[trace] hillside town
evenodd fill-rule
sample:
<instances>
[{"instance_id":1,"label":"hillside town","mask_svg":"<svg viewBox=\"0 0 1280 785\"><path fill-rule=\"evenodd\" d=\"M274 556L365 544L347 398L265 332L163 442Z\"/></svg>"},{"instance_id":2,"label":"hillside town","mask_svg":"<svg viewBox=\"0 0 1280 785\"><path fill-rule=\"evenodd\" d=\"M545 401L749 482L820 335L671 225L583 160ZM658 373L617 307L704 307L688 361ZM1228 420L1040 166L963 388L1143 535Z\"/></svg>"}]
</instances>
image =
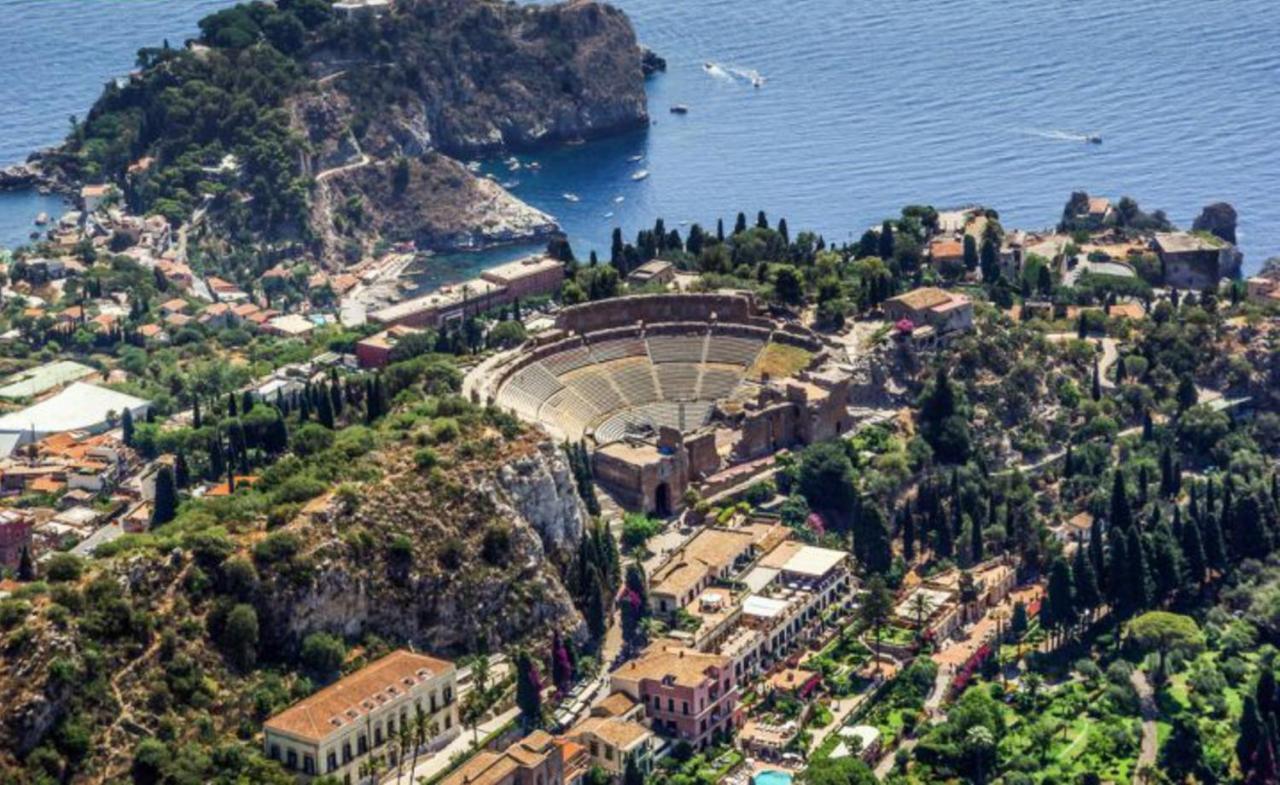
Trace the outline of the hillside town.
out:
<instances>
[{"instance_id":1,"label":"hillside town","mask_svg":"<svg viewBox=\"0 0 1280 785\"><path fill-rule=\"evenodd\" d=\"M1095 659L1125 672L1111 686L1136 698L1106 697L1084 725L1063 725L1069 754L1052 765L1106 769L1109 782L1138 777L1174 753L1141 695L1182 675L1135 655L1147 617L1212 604L1208 587L1241 581L1229 560L1267 560L1277 508L1271 359L1280 275L1272 266L1244 281L1229 225L1178 231L1132 204L1074 194L1055 230L1003 230L995 210L910 208L846 247L740 215L733 233L644 231L605 260L578 261L566 241L419 295L389 284L420 256L407 244L336 274L306 262L277 264L253 282L195 273L168 221L130 217L105 189L85 188L81 209L5 260L6 377L0 381L0 596L11 680L25 651L46 651L96 576L159 559L145 586L123 576L129 595L159 615L208 605L181 635L211 643L194 661L175 636L122 621L143 646L121 649L106 705L64 695L47 721L31 720L12 766L30 773L73 720L110 751L84 771L154 783L170 776L175 657L256 689L252 714L231 710L260 781L474 785L673 782L931 781L946 774L984 781L973 766L1023 766L1017 732L978 750L939 741L978 709L1006 724L1020 710L1046 711L1099 681ZM322 586L370 546L388 566L361 577L360 593L394 592L442 568L445 593L480 575L516 575L515 548L526 549L563 607L532 626L507 619L498 633L466 608L451 639L425 609L410 626L337 601ZM474 494L457 512L472 521L413 524L451 494ZM1098 728L1134 722L1134 739L1095 750ZM1240 753L1198 764L1237 773L1262 763ZM167 663L165 698L132 674ZM1217 349L1215 363L1199 362L1183 330ZM1211 730L1224 738L1249 717L1229 710ZM1241 658L1241 685L1269 659ZM502 594L475 599L505 619ZM1126 590L1128 569L1142 569L1139 595ZM227 695L183 689L228 707ZM232 730L202 713L213 735Z\"/></svg>"}]
</instances>

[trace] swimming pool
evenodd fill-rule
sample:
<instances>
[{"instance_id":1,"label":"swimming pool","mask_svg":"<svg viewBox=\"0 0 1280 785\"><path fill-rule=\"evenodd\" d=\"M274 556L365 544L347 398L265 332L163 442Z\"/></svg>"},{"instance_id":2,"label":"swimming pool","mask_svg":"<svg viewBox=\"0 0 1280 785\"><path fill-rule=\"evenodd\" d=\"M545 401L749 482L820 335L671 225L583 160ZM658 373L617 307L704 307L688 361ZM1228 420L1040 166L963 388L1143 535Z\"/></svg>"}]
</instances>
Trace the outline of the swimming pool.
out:
<instances>
[{"instance_id":1,"label":"swimming pool","mask_svg":"<svg viewBox=\"0 0 1280 785\"><path fill-rule=\"evenodd\" d=\"M792 774L783 771L771 770L765 770L755 775L752 780L753 785L789 785L792 781Z\"/></svg>"}]
</instances>

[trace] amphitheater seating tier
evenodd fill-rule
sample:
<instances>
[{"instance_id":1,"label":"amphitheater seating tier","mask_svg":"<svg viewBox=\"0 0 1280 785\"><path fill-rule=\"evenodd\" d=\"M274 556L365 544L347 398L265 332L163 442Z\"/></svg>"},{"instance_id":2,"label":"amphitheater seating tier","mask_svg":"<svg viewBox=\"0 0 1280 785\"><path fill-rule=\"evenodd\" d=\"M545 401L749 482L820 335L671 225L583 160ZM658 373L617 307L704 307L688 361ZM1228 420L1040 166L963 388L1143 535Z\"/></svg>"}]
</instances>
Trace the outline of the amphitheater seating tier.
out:
<instances>
[{"instance_id":1,"label":"amphitheater seating tier","mask_svg":"<svg viewBox=\"0 0 1280 785\"><path fill-rule=\"evenodd\" d=\"M745 370L753 364L767 342L767 331L755 335L748 326L691 327L683 333L673 324L651 330L647 336L610 337L594 342L569 342L513 373L500 388L497 403L527 419L543 421L564 438L579 438L594 425L596 442L607 443L623 437L629 430L667 426L689 431L707 424L716 401L728 399L742 388Z\"/></svg>"},{"instance_id":2,"label":"amphitheater seating tier","mask_svg":"<svg viewBox=\"0 0 1280 785\"><path fill-rule=\"evenodd\" d=\"M668 401L692 400L696 398L701 366L696 364L668 362L654 366L662 394L661 398Z\"/></svg>"},{"instance_id":3,"label":"amphitheater seating tier","mask_svg":"<svg viewBox=\"0 0 1280 785\"><path fill-rule=\"evenodd\" d=\"M714 335L709 339L706 362L740 365L744 367L749 367L766 344L763 340L729 335Z\"/></svg>"},{"instance_id":4,"label":"amphitheater seating tier","mask_svg":"<svg viewBox=\"0 0 1280 785\"><path fill-rule=\"evenodd\" d=\"M610 382L608 371L599 370L595 367L587 367L579 370L562 378L563 384L577 393L580 397L589 402L601 412L610 412L625 407L627 403L618 393Z\"/></svg>"},{"instance_id":5,"label":"amphitheater seating tier","mask_svg":"<svg viewBox=\"0 0 1280 785\"><path fill-rule=\"evenodd\" d=\"M742 370L733 370L705 367L702 372L700 385L697 397L703 400L719 400L728 397L743 379Z\"/></svg>"},{"instance_id":6,"label":"amphitheater seating tier","mask_svg":"<svg viewBox=\"0 0 1280 785\"><path fill-rule=\"evenodd\" d=\"M652 335L647 338L650 355L654 363L699 363L703 361L706 341L706 335Z\"/></svg>"},{"instance_id":7,"label":"amphitheater seating tier","mask_svg":"<svg viewBox=\"0 0 1280 785\"><path fill-rule=\"evenodd\" d=\"M598 362L586 346L569 349L543 358L541 362L550 372L558 377L582 367Z\"/></svg>"},{"instance_id":8,"label":"amphitheater seating tier","mask_svg":"<svg viewBox=\"0 0 1280 785\"><path fill-rule=\"evenodd\" d=\"M643 356L647 355L646 345L643 339L638 337L608 340L591 344L590 349L595 362L603 362L630 357Z\"/></svg>"},{"instance_id":9,"label":"amphitheater seating tier","mask_svg":"<svg viewBox=\"0 0 1280 785\"><path fill-rule=\"evenodd\" d=\"M650 403L660 400L660 395L652 366L647 362L641 361L617 367L613 372L613 377L619 389L626 398L629 404L633 406Z\"/></svg>"}]
</instances>

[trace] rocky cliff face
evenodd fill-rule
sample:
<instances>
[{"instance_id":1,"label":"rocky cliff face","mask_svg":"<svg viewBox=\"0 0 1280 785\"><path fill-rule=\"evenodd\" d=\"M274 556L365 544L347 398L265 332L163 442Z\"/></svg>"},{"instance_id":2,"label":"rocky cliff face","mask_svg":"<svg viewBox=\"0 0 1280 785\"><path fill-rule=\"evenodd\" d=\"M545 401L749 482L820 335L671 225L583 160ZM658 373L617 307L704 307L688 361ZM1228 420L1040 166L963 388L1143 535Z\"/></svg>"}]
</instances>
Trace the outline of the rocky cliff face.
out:
<instances>
[{"instance_id":1,"label":"rocky cliff face","mask_svg":"<svg viewBox=\"0 0 1280 785\"><path fill-rule=\"evenodd\" d=\"M352 239L367 246L379 238L414 241L418 247L441 251L464 250L548 238L559 229L552 217L519 200L491 180L475 177L455 160L439 153L428 153L421 156L394 160L363 160L337 170L318 183L312 199L312 225L320 229L325 257L340 257L343 241ZM350 218L351 205L358 205L359 220Z\"/></svg>"},{"instance_id":2,"label":"rocky cliff face","mask_svg":"<svg viewBox=\"0 0 1280 785\"><path fill-rule=\"evenodd\" d=\"M263 592L259 612L269 645L292 652L310 632L325 631L355 638L369 632L440 653L496 649L513 642L544 635L556 628L573 633L582 629L582 620L560 580L559 568L576 551L588 518L574 490L567 465L553 444L508 459L500 468L476 472L462 486L409 474L375 490L357 510L332 522L330 532L309 555L305 576L293 570L269 576L270 590ZM365 534L377 542L404 535L412 544L412 559L401 563L365 546ZM310 539L322 534L324 526L306 532Z\"/></svg>"}]
</instances>

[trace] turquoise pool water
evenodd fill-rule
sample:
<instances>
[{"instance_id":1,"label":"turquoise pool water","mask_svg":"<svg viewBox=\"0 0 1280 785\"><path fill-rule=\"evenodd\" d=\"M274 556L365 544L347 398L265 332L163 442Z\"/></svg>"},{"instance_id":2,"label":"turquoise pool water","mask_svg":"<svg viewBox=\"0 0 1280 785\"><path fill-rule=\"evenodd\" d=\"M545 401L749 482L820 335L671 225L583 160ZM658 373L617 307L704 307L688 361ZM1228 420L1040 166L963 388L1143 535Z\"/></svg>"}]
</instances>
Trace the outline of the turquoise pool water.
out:
<instances>
[{"instance_id":1,"label":"turquoise pool water","mask_svg":"<svg viewBox=\"0 0 1280 785\"><path fill-rule=\"evenodd\" d=\"M792 781L792 775L786 772L773 770L767 770L759 773L754 776L752 781L754 785L789 785Z\"/></svg>"}]
</instances>

